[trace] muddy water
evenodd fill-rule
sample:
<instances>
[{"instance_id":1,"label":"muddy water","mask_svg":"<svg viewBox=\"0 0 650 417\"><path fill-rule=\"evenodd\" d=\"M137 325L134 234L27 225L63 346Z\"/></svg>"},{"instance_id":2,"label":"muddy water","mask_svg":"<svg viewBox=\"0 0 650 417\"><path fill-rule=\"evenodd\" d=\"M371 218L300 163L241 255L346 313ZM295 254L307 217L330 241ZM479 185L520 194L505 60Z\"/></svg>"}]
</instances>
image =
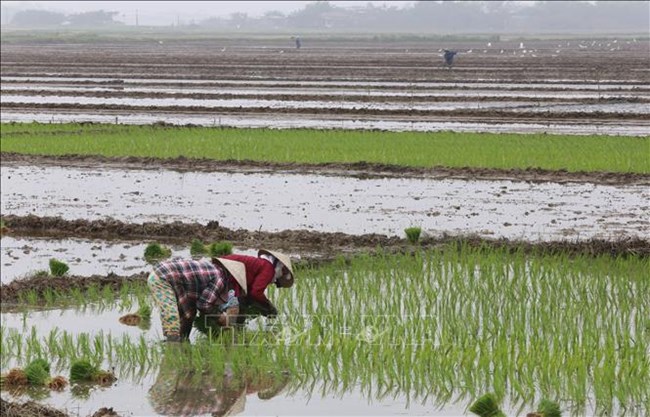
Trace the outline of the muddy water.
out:
<instances>
[{"instance_id":1,"label":"muddy water","mask_svg":"<svg viewBox=\"0 0 650 417\"><path fill-rule=\"evenodd\" d=\"M225 373L219 375L205 370L199 378L196 372L169 365L164 356L154 366L122 363L112 364L106 360L100 365L104 369L112 369L118 379L109 387L94 387L83 394L69 386L61 392L48 392L46 398L39 398L39 402L67 410L73 415L90 415L101 407L112 407L121 415L155 416L164 415L181 415L181 407L186 415L223 415L225 404L234 415L322 415L322 410L327 409L329 415L415 415L454 416L467 415L466 408L472 399L453 396L445 400L433 396L415 397L412 392L419 387L393 387L390 395L378 395L376 386L367 387L353 386L343 390L338 384L326 383L317 375L305 375L306 384L284 376L268 376L261 382L238 379L227 363ZM137 309L137 302L133 300L131 306L123 305L118 301L112 306L103 307L90 305L80 309L55 309L22 313L2 312L1 323L4 332L19 332L26 336L33 332L40 341L56 329L60 341L64 332L75 337L86 335L92 341L95 334L113 338L115 347L124 336L137 344L141 337L154 349L161 340L160 322L155 309L149 326L131 327L119 324L118 317ZM9 360L5 357L0 371L4 373L15 366L25 366L14 357ZM266 319L260 318L248 325L249 331L264 331ZM69 375L69 366L59 366L52 360L52 375ZM29 392L18 396L2 390L2 398L23 401L30 399ZM502 408L509 415L521 414L506 401ZM198 336L194 330L190 342L195 343ZM263 395L270 391L278 393L274 395ZM587 412L594 412L589 404ZM302 367L296 361L297 370Z\"/></svg>"},{"instance_id":2,"label":"muddy water","mask_svg":"<svg viewBox=\"0 0 650 417\"><path fill-rule=\"evenodd\" d=\"M462 235L475 234L483 237L516 239L525 241L580 240L595 238L611 240L624 237L646 237L650 231L650 190L644 186L612 186L589 184L532 183L508 181L481 181L384 178L372 179L314 175L222 172L213 173L133 170L38 167L6 164L1 168L2 188L1 213L19 215L60 216L66 219L98 219L109 217L132 223L180 221L206 223L213 220L230 229L273 231L301 229L352 234L376 233L401 236L405 228L415 225L431 236L445 234Z\"/></svg>"},{"instance_id":3,"label":"muddy water","mask_svg":"<svg viewBox=\"0 0 650 417\"><path fill-rule=\"evenodd\" d=\"M459 102L446 102L431 104L407 103L373 103L359 102L321 101L308 100L302 101L280 100L242 99L198 99L176 98L163 99L151 98L114 98L63 96L34 96L2 95L2 103L49 104L106 105L118 105L142 107L167 107L174 106L211 108L212 107L249 109L250 108L289 109L342 109L346 110L355 109L388 110L416 110L421 111L495 108L496 109L510 109L538 105L551 105L549 103L494 101L482 101L478 103L465 101ZM637 107L644 108L644 104L633 104Z\"/></svg>"},{"instance_id":4,"label":"muddy water","mask_svg":"<svg viewBox=\"0 0 650 417\"><path fill-rule=\"evenodd\" d=\"M508 109L515 112L522 111L539 112L543 112L551 114L555 113L574 112L579 112L590 113L594 112L607 113L620 113L643 114L645 115L650 114L650 106L646 103L627 103L605 104L587 104L583 103L561 104L551 104L539 103L532 106L524 105L518 108Z\"/></svg>"},{"instance_id":5,"label":"muddy water","mask_svg":"<svg viewBox=\"0 0 650 417\"><path fill-rule=\"evenodd\" d=\"M409 413L434 415L437 408L431 399L425 404L410 400L404 395L380 399L369 396L358 387L350 389L343 397L332 393L332 387L319 382L314 386L306 386L291 390L285 389L271 399L262 400L252 385L243 385L228 389L223 388L234 381L231 374L221 375L210 375L199 382L208 386L189 386L187 390L178 390L170 394L175 402L183 403L195 412L201 404L203 411L200 415L218 411L221 401L229 401L227 397L235 391L237 397L248 388L243 402L236 411L248 415L309 415L324 407L340 415L391 415ZM89 398L75 396L69 387L60 393L52 392L41 402L82 415L90 415L100 407L113 407L118 413L122 411L127 415L157 416L172 413L170 404L152 394L169 383L177 380L192 383L181 370L163 372L157 367L140 372L136 365L128 368L116 367L114 371L118 379L111 387L96 387L89 392ZM2 326L5 331L15 329L28 336L34 328L39 340L55 329L76 336L87 333L91 338L101 333L119 339L127 337L136 343L142 335L151 344L158 344L162 338L159 318L155 310L149 327L140 328L121 325L118 320L120 316L137 309L137 301L131 306L115 306L107 308L89 306L84 309L58 309L25 313L2 313ZM461 413L467 404L456 405L445 406L443 415ZM3 390L2 398L25 401L30 395L14 396ZM58 367L53 363L52 375L68 375L68 368ZM190 395L193 390L203 392L207 396L203 402L197 400L195 395ZM18 364L14 360L5 362L2 368L3 373ZM248 326L263 325L263 317ZM111 369L110 363L104 361L103 369ZM192 335L193 342L197 336L195 330ZM283 385L287 382L274 381Z\"/></svg>"},{"instance_id":6,"label":"muddy water","mask_svg":"<svg viewBox=\"0 0 650 417\"><path fill-rule=\"evenodd\" d=\"M35 271L49 270L49 259L54 258L67 263L70 267L70 273L82 276L90 276L94 274L106 275L112 272L118 275L128 275L147 270L149 264L142 258L146 244L115 243L78 239L66 239L60 240L27 238L18 238L3 236L0 242L1 249L0 258L2 284L8 283L17 278L29 275ZM189 248L173 247L174 254L180 256L189 256Z\"/></svg>"},{"instance_id":7,"label":"muddy water","mask_svg":"<svg viewBox=\"0 0 650 417\"><path fill-rule=\"evenodd\" d=\"M262 88L258 87L246 89L240 88L215 88L210 86L202 87L178 87L174 88L125 86L121 87L77 86L62 86L19 84L8 84L2 86L2 91L17 95L21 92L39 91L63 93L67 94L74 93L100 92L141 93L164 93L168 94L193 93L228 94L232 95L267 96L287 94L302 96L334 95L344 97L414 97L437 98L460 97L484 98L489 97L514 98L539 98L573 100L592 99L627 99L644 98L648 96L647 92L606 90L596 91L575 91L563 92L536 90L519 90L467 89L440 89L445 87L423 91L419 89L406 89L402 91L360 89L339 89L305 88L295 89L282 87L268 88Z\"/></svg>"},{"instance_id":8,"label":"muddy water","mask_svg":"<svg viewBox=\"0 0 650 417\"><path fill-rule=\"evenodd\" d=\"M306 100L302 101L288 100L256 99L201 99L179 98L111 98L67 96L33 96L5 95L2 99L2 103L47 104L105 105L120 105L138 107L211 107L246 109L257 108L280 109L314 109L351 110L364 109L381 111L400 110L428 111L478 109L497 109L517 112L522 111L542 112L551 114L555 113L576 112L627 113L645 115L650 113L650 106L646 103L587 104L583 103L558 104L541 101L476 101L440 102L433 104L411 103L370 103L358 101L324 101Z\"/></svg>"},{"instance_id":9,"label":"muddy water","mask_svg":"<svg viewBox=\"0 0 650 417\"><path fill-rule=\"evenodd\" d=\"M383 87L408 89L421 87L430 88L450 87L459 88L521 89L519 88L532 89L591 90L599 91L604 89L623 90L647 89L648 85L640 81L636 83L619 83L614 80L587 80L583 83L577 83L571 80L549 79L519 83L503 82L477 79L476 82L419 82L351 81L338 80L334 81L274 80L257 80L253 79L239 80L229 80L223 79L211 80L175 79L138 78L116 78L87 76L89 77L41 76L2 76L0 82L29 82L62 83L69 82L106 83L113 82L126 85L133 84L158 84L162 85L177 84L200 85L246 85L269 86L281 86L290 85L298 87L349 87L353 86L381 88Z\"/></svg>"},{"instance_id":10,"label":"muddy water","mask_svg":"<svg viewBox=\"0 0 650 417\"><path fill-rule=\"evenodd\" d=\"M101 240L74 239L30 238L17 238L4 235L0 241L1 284L5 284L21 277L29 276L38 271L49 271L49 259L55 258L68 264L71 274L78 276L107 275L113 273L117 275L126 276L150 270L150 265L144 260L143 256L147 243L121 242L113 242ZM172 251L172 256L190 257L189 246L167 245ZM254 254L256 250L233 248L236 253Z\"/></svg>"},{"instance_id":11,"label":"muddy water","mask_svg":"<svg viewBox=\"0 0 650 417\"><path fill-rule=\"evenodd\" d=\"M373 118L365 115L363 120L346 117L330 120L305 116L275 114L267 116L258 115L252 116L216 116L208 114L185 114L152 112L132 110L128 112L103 111L83 112L23 112L1 111L0 122L78 123L83 122L132 124L140 125L161 122L178 125L219 126L224 127L289 129L296 128L399 131L410 131L429 132L442 131L508 133L550 133L554 134L644 136L650 134L650 126L634 122L627 124L623 122L614 124L597 121L587 121L580 123L505 123L497 121L486 123L451 121L428 121L406 120L394 117L371 120Z\"/></svg>"}]
</instances>

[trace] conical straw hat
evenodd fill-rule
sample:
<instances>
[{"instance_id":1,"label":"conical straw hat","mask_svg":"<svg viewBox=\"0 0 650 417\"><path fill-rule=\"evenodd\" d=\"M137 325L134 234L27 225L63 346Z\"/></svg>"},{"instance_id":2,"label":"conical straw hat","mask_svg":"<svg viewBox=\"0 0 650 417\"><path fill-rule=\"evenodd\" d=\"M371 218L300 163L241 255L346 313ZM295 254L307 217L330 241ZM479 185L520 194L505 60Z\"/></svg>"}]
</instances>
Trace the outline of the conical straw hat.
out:
<instances>
[{"instance_id":1,"label":"conical straw hat","mask_svg":"<svg viewBox=\"0 0 650 417\"><path fill-rule=\"evenodd\" d=\"M234 278L240 286L245 294L247 294L247 289L246 272L245 265L241 262L236 261L227 259L219 258L213 258L213 262L222 265Z\"/></svg>"},{"instance_id":2,"label":"conical straw hat","mask_svg":"<svg viewBox=\"0 0 650 417\"><path fill-rule=\"evenodd\" d=\"M285 281L287 285L285 286L289 287L293 285L294 277L291 260L289 256L285 254L279 252L262 249L258 250L258 257L263 254L266 254L274 256L276 258L290 271L291 275L289 279Z\"/></svg>"}]
</instances>

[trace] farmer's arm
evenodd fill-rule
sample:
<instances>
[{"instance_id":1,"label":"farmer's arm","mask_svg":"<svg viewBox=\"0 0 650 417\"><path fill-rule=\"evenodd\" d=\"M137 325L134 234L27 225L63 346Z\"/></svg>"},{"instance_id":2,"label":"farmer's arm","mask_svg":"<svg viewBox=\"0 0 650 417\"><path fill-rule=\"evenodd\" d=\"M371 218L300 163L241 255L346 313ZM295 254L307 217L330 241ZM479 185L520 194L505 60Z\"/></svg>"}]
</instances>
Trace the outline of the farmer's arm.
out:
<instances>
[{"instance_id":1,"label":"farmer's arm","mask_svg":"<svg viewBox=\"0 0 650 417\"><path fill-rule=\"evenodd\" d=\"M249 296L255 301L261 304L269 306L270 302L266 296L265 293L266 288L268 287L274 278L275 272L272 268L267 268L269 269L265 269L254 278L253 284L249 290Z\"/></svg>"}]
</instances>

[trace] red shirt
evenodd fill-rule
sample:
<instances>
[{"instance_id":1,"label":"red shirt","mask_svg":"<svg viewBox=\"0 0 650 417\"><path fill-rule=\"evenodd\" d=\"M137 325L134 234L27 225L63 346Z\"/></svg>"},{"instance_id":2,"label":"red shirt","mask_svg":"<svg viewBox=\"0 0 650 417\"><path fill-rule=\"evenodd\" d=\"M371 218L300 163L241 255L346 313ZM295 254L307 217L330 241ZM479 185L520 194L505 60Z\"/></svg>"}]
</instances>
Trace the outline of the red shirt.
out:
<instances>
[{"instance_id":1,"label":"red shirt","mask_svg":"<svg viewBox=\"0 0 650 417\"><path fill-rule=\"evenodd\" d=\"M244 255L228 255L223 258L241 262L245 264L248 296L257 301L266 305L271 303L265 295L265 290L272 281L275 275L275 270L272 264L267 260L252 256ZM236 292L240 290L236 285ZM238 297L241 294L237 293Z\"/></svg>"}]
</instances>

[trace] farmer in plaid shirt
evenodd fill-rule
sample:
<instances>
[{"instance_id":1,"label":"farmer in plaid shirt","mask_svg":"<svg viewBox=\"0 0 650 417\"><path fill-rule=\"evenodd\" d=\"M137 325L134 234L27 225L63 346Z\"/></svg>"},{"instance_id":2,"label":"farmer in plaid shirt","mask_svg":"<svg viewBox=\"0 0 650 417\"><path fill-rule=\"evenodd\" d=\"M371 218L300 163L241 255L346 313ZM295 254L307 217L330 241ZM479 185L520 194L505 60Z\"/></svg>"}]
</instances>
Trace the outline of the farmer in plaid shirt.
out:
<instances>
[{"instance_id":1,"label":"farmer in plaid shirt","mask_svg":"<svg viewBox=\"0 0 650 417\"><path fill-rule=\"evenodd\" d=\"M229 326L239 313L239 304L235 294L242 293L247 294L246 275L245 266L240 262L224 259L214 259L191 260L176 258L171 260L161 262L155 266L148 279L148 283L160 312L164 336L169 341L180 341L188 338L192 328L193 322L198 310L203 314L219 314L218 321L223 326Z\"/></svg>"}]
</instances>

